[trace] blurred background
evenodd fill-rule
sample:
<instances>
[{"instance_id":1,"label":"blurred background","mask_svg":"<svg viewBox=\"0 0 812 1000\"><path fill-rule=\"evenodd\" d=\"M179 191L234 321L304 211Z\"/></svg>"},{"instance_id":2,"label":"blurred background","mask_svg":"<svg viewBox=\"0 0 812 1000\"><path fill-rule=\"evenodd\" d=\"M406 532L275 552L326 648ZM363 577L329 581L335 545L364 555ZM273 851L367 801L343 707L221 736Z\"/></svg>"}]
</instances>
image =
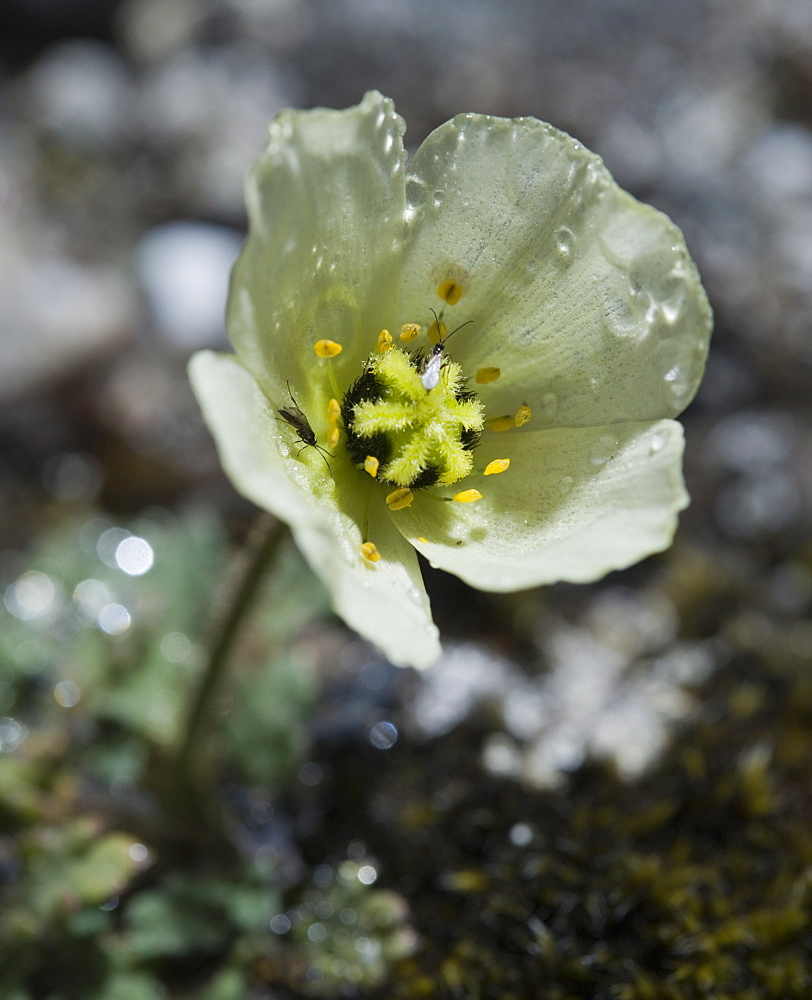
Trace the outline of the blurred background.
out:
<instances>
[{"instance_id":1,"label":"blurred background","mask_svg":"<svg viewBox=\"0 0 812 1000\"><path fill-rule=\"evenodd\" d=\"M0 822L0 996L5 1000L286 1000L297 997L601 997L629 1000L808 997L812 988L812 593L810 372L812 368L812 8L806 0L677 0L657 7L643 0L5 0L0 10ZM447 652L437 667L421 675L394 669L329 615L326 599L292 548L285 549L243 638L208 737L214 761L210 786L191 803L171 782L173 761L230 555L246 539L254 511L224 480L185 378L192 350L227 345L222 321L228 273L245 232L242 179L280 108L353 105L371 87L391 96L407 123L410 152L436 126L460 110L545 118L602 155L621 186L667 212L683 230L716 312L707 378L685 417L690 505L672 551L596 585L492 596L427 569L427 583Z\"/></svg>"}]
</instances>

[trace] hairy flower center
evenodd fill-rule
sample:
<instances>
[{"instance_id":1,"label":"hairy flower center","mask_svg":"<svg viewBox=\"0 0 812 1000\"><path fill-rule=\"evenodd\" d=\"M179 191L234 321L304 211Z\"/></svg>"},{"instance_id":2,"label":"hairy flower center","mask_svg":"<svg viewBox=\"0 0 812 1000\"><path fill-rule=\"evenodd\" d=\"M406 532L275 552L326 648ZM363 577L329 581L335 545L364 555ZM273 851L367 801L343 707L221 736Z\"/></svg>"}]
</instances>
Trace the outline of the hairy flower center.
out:
<instances>
[{"instance_id":1,"label":"hairy flower center","mask_svg":"<svg viewBox=\"0 0 812 1000\"><path fill-rule=\"evenodd\" d=\"M460 366L446 357L440 343L428 355L420 351L411 354L385 343L382 353L372 354L365 363L361 373L344 396L341 413L346 433L346 447L353 464L363 467L382 483L412 490L438 485L446 486L456 483L471 472L473 465L472 451L478 443L484 426L484 408L476 393L466 387Z\"/></svg>"}]
</instances>

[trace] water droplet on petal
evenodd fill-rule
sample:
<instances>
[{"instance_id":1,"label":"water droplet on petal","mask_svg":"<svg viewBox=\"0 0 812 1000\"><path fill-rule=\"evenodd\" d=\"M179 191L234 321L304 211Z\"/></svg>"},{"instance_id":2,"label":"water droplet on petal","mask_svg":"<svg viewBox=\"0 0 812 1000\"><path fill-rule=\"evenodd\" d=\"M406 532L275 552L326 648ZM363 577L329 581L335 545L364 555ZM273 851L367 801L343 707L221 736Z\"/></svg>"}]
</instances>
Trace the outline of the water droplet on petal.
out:
<instances>
[{"instance_id":1,"label":"water droplet on petal","mask_svg":"<svg viewBox=\"0 0 812 1000\"><path fill-rule=\"evenodd\" d=\"M589 450L589 458L591 463L596 466L601 466L606 464L613 455L617 446L617 439L611 435L601 435L591 446Z\"/></svg>"},{"instance_id":2,"label":"water droplet on petal","mask_svg":"<svg viewBox=\"0 0 812 1000\"><path fill-rule=\"evenodd\" d=\"M438 190L433 193L432 201L434 208L439 208L442 204L445 196L445 192L441 190Z\"/></svg>"},{"instance_id":3,"label":"water droplet on petal","mask_svg":"<svg viewBox=\"0 0 812 1000\"><path fill-rule=\"evenodd\" d=\"M623 339L643 340L650 333L657 311L647 296L631 287L622 290L618 285L607 288L604 294L604 324L609 333Z\"/></svg>"},{"instance_id":4,"label":"water droplet on petal","mask_svg":"<svg viewBox=\"0 0 812 1000\"><path fill-rule=\"evenodd\" d=\"M556 415L558 408L558 397L553 392L547 392L541 398L539 408L540 416L548 420L552 420Z\"/></svg>"},{"instance_id":5,"label":"water droplet on petal","mask_svg":"<svg viewBox=\"0 0 812 1000\"><path fill-rule=\"evenodd\" d=\"M557 251L557 258L559 263L566 266L572 263L575 239L574 235L568 227L562 226L555 232L555 243Z\"/></svg>"},{"instance_id":6,"label":"water droplet on petal","mask_svg":"<svg viewBox=\"0 0 812 1000\"><path fill-rule=\"evenodd\" d=\"M666 391L673 405L681 409L686 405L690 397L692 389L692 384L690 373L684 364L678 363L670 367L663 376L666 384Z\"/></svg>"},{"instance_id":7,"label":"water droplet on petal","mask_svg":"<svg viewBox=\"0 0 812 1000\"><path fill-rule=\"evenodd\" d=\"M667 435L663 432L657 433L651 438L649 446L649 451L651 455L657 454L665 446L667 439Z\"/></svg>"}]
</instances>

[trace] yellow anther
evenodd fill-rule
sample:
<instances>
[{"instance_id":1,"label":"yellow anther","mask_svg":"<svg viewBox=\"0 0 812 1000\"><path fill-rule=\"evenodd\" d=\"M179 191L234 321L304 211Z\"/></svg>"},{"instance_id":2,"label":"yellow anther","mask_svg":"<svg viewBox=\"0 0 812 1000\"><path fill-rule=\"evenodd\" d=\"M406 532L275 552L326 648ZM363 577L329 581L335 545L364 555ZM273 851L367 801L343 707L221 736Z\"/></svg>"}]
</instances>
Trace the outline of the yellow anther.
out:
<instances>
[{"instance_id":1,"label":"yellow anther","mask_svg":"<svg viewBox=\"0 0 812 1000\"><path fill-rule=\"evenodd\" d=\"M321 358L332 358L338 355L343 350L342 346L336 342L327 339L323 339L314 343L313 347L316 354Z\"/></svg>"},{"instance_id":2,"label":"yellow anther","mask_svg":"<svg viewBox=\"0 0 812 1000\"><path fill-rule=\"evenodd\" d=\"M379 466L379 461L375 456L367 455L364 461L364 469L371 477L376 478Z\"/></svg>"},{"instance_id":3,"label":"yellow anther","mask_svg":"<svg viewBox=\"0 0 812 1000\"><path fill-rule=\"evenodd\" d=\"M388 508L393 511L404 509L412 504L414 497L413 492L407 488L399 488L388 494L385 501Z\"/></svg>"},{"instance_id":4,"label":"yellow anther","mask_svg":"<svg viewBox=\"0 0 812 1000\"><path fill-rule=\"evenodd\" d=\"M464 292L464 287L460 284L452 279L448 279L440 284L437 289L438 296L444 300L447 304L452 305L456 304L462 296Z\"/></svg>"},{"instance_id":5,"label":"yellow anther","mask_svg":"<svg viewBox=\"0 0 812 1000\"><path fill-rule=\"evenodd\" d=\"M521 405L514 416L514 423L516 427L520 427L527 423L531 419L532 413L531 408L526 405Z\"/></svg>"},{"instance_id":6,"label":"yellow anther","mask_svg":"<svg viewBox=\"0 0 812 1000\"><path fill-rule=\"evenodd\" d=\"M500 417L492 418L486 421L486 425L489 430L496 432L501 432L509 430L516 426L515 418L512 416L502 416Z\"/></svg>"},{"instance_id":7,"label":"yellow anther","mask_svg":"<svg viewBox=\"0 0 812 1000\"><path fill-rule=\"evenodd\" d=\"M404 342L410 342L416 338L419 335L421 328L420 324L414 323L407 323L402 325L400 336L400 339Z\"/></svg>"},{"instance_id":8,"label":"yellow anther","mask_svg":"<svg viewBox=\"0 0 812 1000\"><path fill-rule=\"evenodd\" d=\"M444 340L447 334L447 328L445 323L439 320L436 320L428 326L427 334L431 343L435 345Z\"/></svg>"},{"instance_id":9,"label":"yellow anther","mask_svg":"<svg viewBox=\"0 0 812 1000\"><path fill-rule=\"evenodd\" d=\"M487 366L477 370L475 374L475 382L479 384L488 384L499 379L501 372L499 368L495 366Z\"/></svg>"},{"instance_id":10,"label":"yellow anther","mask_svg":"<svg viewBox=\"0 0 812 1000\"><path fill-rule=\"evenodd\" d=\"M508 469L510 465L510 459L496 459L489 463L484 470L483 475L487 476L490 475L502 473Z\"/></svg>"},{"instance_id":11,"label":"yellow anther","mask_svg":"<svg viewBox=\"0 0 812 1000\"><path fill-rule=\"evenodd\" d=\"M429 543L427 539L421 536L417 536L417 541L425 544Z\"/></svg>"},{"instance_id":12,"label":"yellow anther","mask_svg":"<svg viewBox=\"0 0 812 1000\"><path fill-rule=\"evenodd\" d=\"M454 501L462 503L469 503L474 502L482 498L482 494L475 489L470 489L456 494L453 498Z\"/></svg>"},{"instance_id":13,"label":"yellow anther","mask_svg":"<svg viewBox=\"0 0 812 1000\"><path fill-rule=\"evenodd\" d=\"M364 542L360 548L361 554L363 558L370 562L376 562L380 560L381 556L373 542Z\"/></svg>"},{"instance_id":14,"label":"yellow anther","mask_svg":"<svg viewBox=\"0 0 812 1000\"><path fill-rule=\"evenodd\" d=\"M328 450L332 450L338 445L340 433L338 427L334 425L328 430L326 437L327 446Z\"/></svg>"},{"instance_id":15,"label":"yellow anther","mask_svg":"<svg viewBox=\"0 0 812 1000\"><path fill-rule=\"evenodd\" d=\"M341 414L341 410L340 405L336 399L332 398L328 403L327 412L327 418L330 425L335 425Z\"/></svg>"},{"instance_id":16,"label":"yellow anther","mask_svg":"<svg viewBox=\"0 0 812 1000\"><path fill-rule=\"evenodd\" d=\"M377 347L379 353L385 353L392 349L393 345L393 339L388 330L382 329L377 339Z\"/></svg>"}]
</instances>

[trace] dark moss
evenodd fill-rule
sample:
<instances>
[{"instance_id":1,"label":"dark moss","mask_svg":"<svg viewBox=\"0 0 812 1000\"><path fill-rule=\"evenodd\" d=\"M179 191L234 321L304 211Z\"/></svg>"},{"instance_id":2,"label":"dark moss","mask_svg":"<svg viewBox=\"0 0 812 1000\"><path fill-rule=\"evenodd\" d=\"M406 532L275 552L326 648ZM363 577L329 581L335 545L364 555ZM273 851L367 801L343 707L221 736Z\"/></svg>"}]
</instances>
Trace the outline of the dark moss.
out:
<instances>
[{"instance_id":1,"label":"dark moss","mask_svg":"<svg viewBox=\"0 0 812 1000\"><path fill-rule=\"evenodd\" d=\"M812 995L812 794L808 777L812 759L812 657L772 630L770 643L754 651L751 633L738 620L716 623L732 643L733 655L696 694L699 707L650 774L626 783L607 764L587 763L558 790L538 791L488 773L480 765L484 742L493 731L493 718L471 719L453 733L428 745L399 741L382 762L354 744L321 748L332 778L325 787L323 831L309 846L321 860L335 842L363 841L378 862L379 886L393 889L408 901L419 944L412 957L393 964L386 986L364 993L365 998L496 998L506 1000L802 1000ZM742 628L742 644L733 643L734 628ZM715 605L727 616L727 599Z\"/></svg>"}]
</instances>

